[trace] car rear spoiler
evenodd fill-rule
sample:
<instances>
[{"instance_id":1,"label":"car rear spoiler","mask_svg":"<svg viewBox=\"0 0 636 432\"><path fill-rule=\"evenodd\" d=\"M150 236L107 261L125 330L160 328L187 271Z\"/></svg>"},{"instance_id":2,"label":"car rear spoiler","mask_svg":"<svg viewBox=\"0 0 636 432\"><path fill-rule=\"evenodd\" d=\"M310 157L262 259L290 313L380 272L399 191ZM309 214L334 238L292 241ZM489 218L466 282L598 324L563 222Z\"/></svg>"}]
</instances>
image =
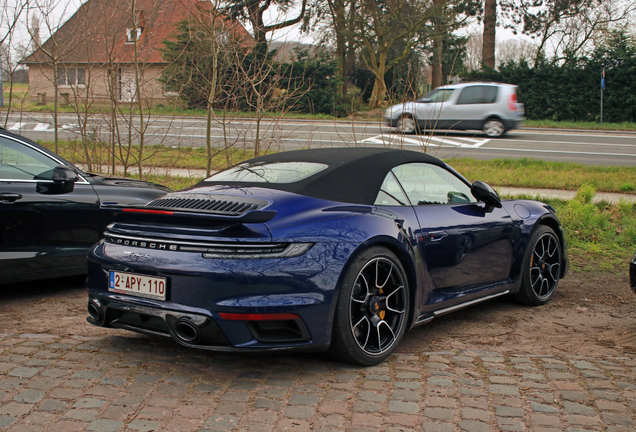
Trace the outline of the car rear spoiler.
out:
<instances>
[{"instance_id":1,"label":"car rear spoiler","mask_svg":"<svg viewBox=\"0 0 636 432\"><path fill-rule=\"evenodd\" d=\"M122 205L110 203L101 203L100 209L113 213L117 221L121 221L134 222L132 221L144 222L184 224L185 223L199 225L206 222L218 222L226 224L235 224L264 223L269 221L276 215L277 211L267 210L253 210L237 215L233 215L204 212L198 212L195 210L176 210L168 208L139 206L131 205Z\"/></svg>"}]
</instances>

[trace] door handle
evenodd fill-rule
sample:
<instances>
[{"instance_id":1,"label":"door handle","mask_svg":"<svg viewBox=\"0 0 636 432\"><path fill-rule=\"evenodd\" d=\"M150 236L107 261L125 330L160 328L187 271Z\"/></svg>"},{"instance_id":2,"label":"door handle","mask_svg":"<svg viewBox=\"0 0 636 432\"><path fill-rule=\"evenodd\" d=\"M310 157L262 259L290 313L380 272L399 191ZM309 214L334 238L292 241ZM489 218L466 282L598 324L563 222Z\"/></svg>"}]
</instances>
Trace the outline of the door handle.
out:
<instances>
[{"instance_id":1,"label":"door handle","mask_svg":"<svg viewBox=\"0 0 636 432\"><path fill-rule=\"evenodd\" d=\"M435 231L433 232L429 232L428 234L432 242L433 241L438 241L448 236L448 233L444 231Z\"/></svg>"},{"instance_id":2,"label":"door handle","mask_svg":"<svg viewBox=\"0 0 636 432\"><path fill-rule=\"evenodd\" d=\"M0 193L0 202L5 203L12 203L24 197L21 194L17 193Z\"/></svg>"}]
</instances>

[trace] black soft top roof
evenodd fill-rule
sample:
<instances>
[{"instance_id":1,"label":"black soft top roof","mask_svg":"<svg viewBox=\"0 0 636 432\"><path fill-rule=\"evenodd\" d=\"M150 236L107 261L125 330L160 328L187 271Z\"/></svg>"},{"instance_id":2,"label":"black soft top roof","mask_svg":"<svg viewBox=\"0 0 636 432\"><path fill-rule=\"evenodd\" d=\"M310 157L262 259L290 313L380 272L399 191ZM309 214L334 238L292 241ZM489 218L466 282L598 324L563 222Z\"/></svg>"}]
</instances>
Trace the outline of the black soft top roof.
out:
<instances>
[{"instance_id":1,"label":"black soft top roof","mask_svg":"<svg viewBox=\"0 0 636 432\"><path fill-rule=\"evenodd\" d=\"M370 205L374 203L380 188L388 172L396 166L406 163L423 162L445 167L445 163L438 159L424 153L409 150L377 148L324 148L322 149L300 150L277 153L251 159L244 162L313 162L327 164L328 168L300 181L289 183L224 182L204 181L198 185L222 185L253 186L281 190L316 198L334 201Z\"/></svg>"}]
</instances>

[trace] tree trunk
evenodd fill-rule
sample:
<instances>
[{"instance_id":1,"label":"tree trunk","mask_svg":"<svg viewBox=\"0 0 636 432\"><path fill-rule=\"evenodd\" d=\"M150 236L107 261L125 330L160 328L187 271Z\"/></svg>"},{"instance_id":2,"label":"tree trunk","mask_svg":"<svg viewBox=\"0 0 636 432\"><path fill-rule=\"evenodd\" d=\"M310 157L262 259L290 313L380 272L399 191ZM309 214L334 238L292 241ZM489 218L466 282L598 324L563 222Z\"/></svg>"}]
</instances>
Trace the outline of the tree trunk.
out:
<instances>
[{"instance_id":1,"label":"tree trunk","mask_svg":"<svg viewBox=\"0 0 636 432\"><path fill-rule=\"evenodd\" d=\"M443 65L442 61L443 49L443 41L440 37L434 40L432 74L431 84L432 82L432 88L436 88L442 86L444 81L443 72Z\"/></svg>"},{"instance_id":2,"label":"tree trunk","mask_svg":"<svg viewBox=\"0 0 636 432\"><path fill-rule=\"evenodd\" d=\"M375 80L374 85L371 96L369 102L369 108L372 109L379 108L386 95L387 91L386 84L384 78L384 73L375 73ZM384 72L383 68L380 69Z\"/></svg>"},{"instance_id":3,"label":"tree trunk","mask_svg":"<svg viewBox=\"0 0 636 432\"><path fill-rule=\"evenodd\" d=\"M484 23L483 36L482 59L484 66L493 69L495 68L495 48L496 26L496 0L484 0Z\"/></svg>"},{"instance_id":4,"label":"tree trunk","mask_svg":"<svg viewBox=\"0 0 636 432\"><path fill-rule=\"evenodd\" d=\"M211 174L212 145L211 138L211 131L213 107L216 91L218 64L218 60L216 38L216 33L214 25L212 27L212 35L211 39L212 47L212 56L213 54L212 63L212 75L210 85L210 91L208 95L207 108L206 133L206 147L207 153L206 176L208 178Z\"/></svg>"}]
</instances>

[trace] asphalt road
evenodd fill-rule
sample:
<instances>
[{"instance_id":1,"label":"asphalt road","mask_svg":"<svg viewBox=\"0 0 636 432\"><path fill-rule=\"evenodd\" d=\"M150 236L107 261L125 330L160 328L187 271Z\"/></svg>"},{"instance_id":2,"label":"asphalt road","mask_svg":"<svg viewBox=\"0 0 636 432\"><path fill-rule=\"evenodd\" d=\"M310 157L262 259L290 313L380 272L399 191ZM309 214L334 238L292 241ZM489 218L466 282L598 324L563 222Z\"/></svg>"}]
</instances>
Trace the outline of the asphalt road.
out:
<instances>
[{"instance_id":1,"label":"asphalt road","mask_svg":"<svg viewBox=\"0 0 636 432\"><path fill-rule=\"evenodd\" d=\"M596 165L633 165L636 161L636 133L547 130L522 129L511 131L504 138L492 139L476 132L441 132L402 136L377 122L322 121L292 120L277 121L263 120L260 124L250 119L216 119L211 131L214 146L253 147L258 135L261 149L288 149L342 146L377 146L425 149L429 153L442 158L459 157L470 157L484 159L503 157L527 157L553 161L565 161ZM151 117L146 127L145 135L147 144L155 145L160 144L174 146L205 146L205 119L181 117ZM26 113L21 117L11 115L6 128L36 140L53 140L54 134L52 114ZM59 139L75 139L79 137L79 122L76 116L62 113L58 120ZM95 116L88 120L87 131L107 142L111 136L107 117ZM131 133L133 144L139 141L138 126L133 125ZM125 140L128 135L126 124L123 120L120 124L120 134Z\"/></svg>"}]
</instances>

